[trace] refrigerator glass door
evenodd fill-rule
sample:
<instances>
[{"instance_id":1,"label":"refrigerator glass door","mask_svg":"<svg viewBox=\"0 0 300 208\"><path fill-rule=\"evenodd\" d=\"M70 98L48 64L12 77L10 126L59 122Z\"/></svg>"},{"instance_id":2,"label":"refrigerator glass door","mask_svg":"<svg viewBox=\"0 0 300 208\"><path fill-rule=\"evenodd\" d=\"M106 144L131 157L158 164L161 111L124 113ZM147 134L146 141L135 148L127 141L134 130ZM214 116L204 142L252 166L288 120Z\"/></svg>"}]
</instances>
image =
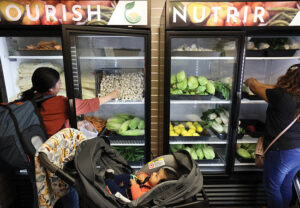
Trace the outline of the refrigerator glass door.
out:
<instances>
[{"instance_id":1,"label":"refrigerator glass door","mask_svg":"<svg viewBox=\"0 0 300 208\"><path fill-rule=\"evenodd\" d=\"M169 139L170 151L174 152L180 149L184 149L190 152L192 158L196 160L201 170L205 174L224 174L226 170L226 164L229 145L230 141L232 95L237 72L238 52L240 37L229 36L225 37L214 35L199 36L195 35L189 36L190 33L184 36L180 35L170 36L170 83L169 90L170 94L169 129Z\"/></svg>"},{"instance_id":2,"label":"refrigerator glass door","mask_svg":"<svg viewBox=\"0 0 300 208\"><path fill-rule=\"evenodd\" d=\"M60 37L32 37L2 37L0 39L0 56L3 79L0 83L5 83L5 90L1 89L2 99L5 102L10 102L20 97L20 93L31 88L32 86L31 77L34 71L39 67L52 67L60 73L62 84L62 88L58 95L66 95L65 91L63 63L62 48Z\"/></svg>"},{"instance_id":3,"label":"refrigerator glass door","mask_svg":"<svg viewBox=\"0 0 300 208\"><path fill-rule=\"evenodd\" d=\"M78 128L81 128L80 121L84 119L91 122L96 128L98 132L108 138L112 146L119 151L124 158L128 161L133 168L140 168L146 162L145 138L149 130L145 127L146 113L145 106L150 104L145 101L146 91L146 51L145 47L147 40L145 35L135 35L131 34L98 32L88 33L79 31L70 33L69 38L72 70L75 98L86 99L100 98L100 106L95 112L87 112L82 116L77 118L77 122ZM118 88L121 94L119 99L113 99L106 103L102 103L106 96ZM80 110L76 107L77 112Z\"/></svg>"},{"instance_id":4,"label":"refrigerator glass door","mask_svg":"<svg viewBox=\"0 0 300 208\"><path fill-rule=\"evenodd\" d=\"M263 84L272 85L276 84L279 77L285 74L288 68L294 64L298 64L300 56L300 36L249 36L247 39L247 43L244 73L243 82L249 78L253 77ZM242 138L237 138L236 156L234 170L237 171L263 171L255 167L254 158L254 153L257 141L259 137L264 135L264 129L266 116L266 112L268 105L263 99L253 93L250 89L243 86L242 94L242 98L240 106L239 118L241 125L241 127L246 132ZM244 148L249 154L245 153L243 154L239 153L238 148Z\"/></svg>"}]
</instances>

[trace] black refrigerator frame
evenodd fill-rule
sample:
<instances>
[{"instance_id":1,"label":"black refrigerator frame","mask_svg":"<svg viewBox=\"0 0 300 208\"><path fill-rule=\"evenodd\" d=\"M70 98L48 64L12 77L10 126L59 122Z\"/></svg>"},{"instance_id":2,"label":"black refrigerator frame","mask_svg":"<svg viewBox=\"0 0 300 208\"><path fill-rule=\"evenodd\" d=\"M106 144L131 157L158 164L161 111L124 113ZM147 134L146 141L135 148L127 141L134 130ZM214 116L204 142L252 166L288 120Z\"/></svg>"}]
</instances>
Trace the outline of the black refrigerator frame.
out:
<instances>
[{"instance_id":1,"label":"black refrigerator frame","mask_svg":"<svg viewBox=\"0 0 300 208\"><path fill-rule=\"evenodd\" d=\"M232 101L231 122L233 129L230 129L231 135L232 138L229 138L227 159L226 163L227 165L225 174L219 175L204 175L204 177L210 180L214 184L225 180L229 180L243 182L251 180L256 181L261 181L258 177L262 175L262 170L256 171L244 171L240 172L234 170L235 158L235 149L237 142L236 136L237 134L237 127L239 118L239 114L242 97L242 83L244 75L245 67L246 49L247 37L257 37L270 36L274 37L279 36L300 36L300 26L278 26L266 27L262 26L242 27L225 26L221 27L211 26L213 27L203 26L192 26L191 24L186 26L171 26L169 23L169 13L168 15L169 5L171 0L166 0L166 27L165 31L166 35L165 40L165 70L164 91L165 95L164 102L164 140L163 145L164 154L169 153L169 139L170 105L170 62L171 58L170 43L170 35L177 34L184 34L184 30L189 36L191 35L195 36L198 34L212 34L210 35L220 34L221 37L228 33L233 35L237 32L242 33L241 44L237 50L239 59L237 68L236 77L239 77L239 80L235 80L233 87L235 88L232 94L233 96ZM204 0L183 0L182 2L208 2ZM246 2L248 1L242 0L238 2ZM217 180L213 182L214 178ZM222 0L217 2L223 2ZM183 38L185 36L179 36Z\"/></svg>"},{"instance_id":2,"label":"black refrigerator frame","mask_svg":"<svg viewBox=\"0 0 300 208\"><path fill-rule=\"evenodd\" d=\"M242 50L245 40L244 36L244 32L240 31L202 31L171 31L167 30L165 42L166 42L165 49L165 69L164 92L165 96L164 97L164 140L163 145L164 154L168 154L170 150L169 147L169 133L170 111L170 87L171 68L170 70L171 62L171 38L176 37L182 37L180 38L189 37L203 37L207 38L218 37L234 37L238 38L237 45L238 49L237 52L237 63L234 67L233 76L233 86L234 92L236 92L240 83L240 76L242 75L239 69L243 63L243 57L244 51ZM204 176L209 177L226 177L230 176L231 172L231 167L233 162L231 159L234 155L232 146L234 145L233 139L237 131L237 125L238 121L236 116L235 118L235 110L238 106L239 99L241 96L241 94L235 93L232 93L232 100L230 114L231 119L229 125L228 138L229 140L227 144L231 147L227 147L226 159L225 164L226 166L224 174L208 174ZM233 126L235 128L229 128Z\"/></svg>"},{"instance_id":3,"label":"black refrigerator frame","mask_svg":"<svg viewBox=\"0 0 300 208\"><path fill-rule=\"evenodd\" d=\"M87 26L83 25L78 26L76 25L64 25L54 26L36 25L32 26L16 25L0 25L0 36L5 37L38 37L42 36L57 37L61 38L62 47L62 52L64 67L65 78L66 88L67 97L69 98L70 118L70 122L72 129L77 127L76 121L76 117L74 105L74 96L73 79L70 58L70 51L67 44L67 30L81 30L86 33L91 32L99 32L101 31L107 34L114 34L118 33L122 35L134 34L141 35L145 36L145 66L147 70L145 68L145 130L145 163L151 160L151 88L151 39L150 28L146 26L144 27L121 27L119 28L114 26L110 27ZM0 64L0 102L7 102L6 88L1 63Z\"/></svg>"},{"instance_id":4,"label":"black refrigerator frame","mask_svg":"<svg viewBox=\"0 0 300 208\"><path fill-rule=\"evenodd\" d=\"M66 70L66 77L73 77L71 56L70 45L69 37L70 33L86 34L109 35L137 35L145 38L145 76L145 93L144 91L145 99L145 131L145 165L151 158L151 119L150 121L151 113L151 51L151 37L149 29L133 29L109 27L82 26L69 25L62 25L62 37L64 61L64 66ZM66 80L66 85L67 89L73 89L66 92L69 99L71 116L70 122L72 127L76 129L77 125L76 120L77 122L74 104L75 100L74 87L73 79L68 79L70 80Z\"/></svg>"}]
</instances>

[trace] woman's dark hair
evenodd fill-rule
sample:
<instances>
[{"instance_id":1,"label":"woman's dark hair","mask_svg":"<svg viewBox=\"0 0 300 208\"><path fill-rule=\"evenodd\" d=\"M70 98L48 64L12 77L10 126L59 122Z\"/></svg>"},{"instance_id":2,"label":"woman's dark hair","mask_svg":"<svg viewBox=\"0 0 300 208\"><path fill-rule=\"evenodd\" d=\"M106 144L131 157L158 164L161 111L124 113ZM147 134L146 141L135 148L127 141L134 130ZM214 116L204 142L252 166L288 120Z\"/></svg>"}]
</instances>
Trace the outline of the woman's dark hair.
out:
<instances>
[{"instance_id":1,"label":"woman's dark hair","mask_svg":"<svg viewBox=\"0 0 300 208\"><path fill-rule=\"evenodd\" d=\"M285 91L294 96L297 100L298 104L297 111L297 116L300 112L300 64L294 64L296 65L292 65L287 71L286 74L278 78L278 80L275 87L284 89Z\"/></svg>"},{"instance_id":2,"label":"woman's dark hair","mask_svg":"<svg viewBox=\"0 0 300 208\"><path fill-rule=\"evenodd\" d=\"M34 72L31 79L32 83L32 88L28 90L23 92L21 96L21 100L29 100L33 98L35 92L42 93L44 93L48 91L53 87L54 87L59 80L60 77L58 72L55 70L51 68L47 67L38 67Z\"/></svg>"}]
</instances>

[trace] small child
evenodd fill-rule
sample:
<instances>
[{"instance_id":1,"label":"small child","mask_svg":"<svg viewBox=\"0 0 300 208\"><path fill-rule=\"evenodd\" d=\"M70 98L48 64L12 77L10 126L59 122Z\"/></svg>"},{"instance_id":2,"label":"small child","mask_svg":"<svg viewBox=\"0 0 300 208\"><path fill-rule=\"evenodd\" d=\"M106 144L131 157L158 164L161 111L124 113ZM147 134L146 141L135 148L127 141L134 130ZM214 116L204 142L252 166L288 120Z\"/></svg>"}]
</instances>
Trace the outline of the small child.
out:
<instances>
[{"instance_id":1,"label":"small child","mask_svg":"<svg viewBox=\"0 0 300 208\"><path fill-rule=\"evenodd\" d=\"M128 174L124 174L116 175L112 178L110 178L106 180L106 184L108 188L108 191L114 194L118 192L119 192L124 196L126 196L126 190L130 188L131 190L132 200L134 200L138 198L161 182L171 180L177 180L178 178L177 173L167 168L162 168L157 172L153 172L150 177L147 173L141 172L136 176Z\"/></svg>"}]
</instances>

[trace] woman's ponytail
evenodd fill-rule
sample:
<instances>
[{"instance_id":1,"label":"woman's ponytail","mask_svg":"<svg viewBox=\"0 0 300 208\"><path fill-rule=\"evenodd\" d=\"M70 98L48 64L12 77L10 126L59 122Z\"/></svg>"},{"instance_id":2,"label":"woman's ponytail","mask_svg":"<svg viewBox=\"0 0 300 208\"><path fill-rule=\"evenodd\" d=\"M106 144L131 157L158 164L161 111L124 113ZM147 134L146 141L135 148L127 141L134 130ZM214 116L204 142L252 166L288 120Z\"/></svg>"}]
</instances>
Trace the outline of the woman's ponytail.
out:
<instances>
[{"instance_id":1,"label":"woman's ponytail","mask_svg":"<svg viewBox=\"0 0 300 208\"><path fill-rule=\"evenodd\" d=\"M28 90L24 91L21 95L21 99L22 101L29 100L33 99L35 91L34 87L33 87Z\"/></svg>"}]
</instances>

